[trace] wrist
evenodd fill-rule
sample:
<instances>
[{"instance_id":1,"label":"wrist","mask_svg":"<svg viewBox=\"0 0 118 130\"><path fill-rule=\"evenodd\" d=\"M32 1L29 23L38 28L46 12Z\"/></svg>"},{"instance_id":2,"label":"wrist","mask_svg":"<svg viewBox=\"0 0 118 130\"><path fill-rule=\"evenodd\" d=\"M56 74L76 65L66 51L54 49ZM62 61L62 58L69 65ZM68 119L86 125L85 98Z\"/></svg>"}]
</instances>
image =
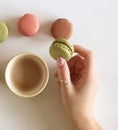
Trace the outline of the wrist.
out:
<instances>
[{"instance_id":1,"label":"wrist","mask_svg":"<svg viewBox=\"0 0 118 130\"><path fill-rule=\"evenodd\" d=\"M83 115L75 119L73 119L74 126L76 127L76 130L96 130L97 127L97 130L102 130L98 128L100 127L99 126L96 121L93 115L88 115L90 114L87 115Z\"/></svg>"}]
</instances>

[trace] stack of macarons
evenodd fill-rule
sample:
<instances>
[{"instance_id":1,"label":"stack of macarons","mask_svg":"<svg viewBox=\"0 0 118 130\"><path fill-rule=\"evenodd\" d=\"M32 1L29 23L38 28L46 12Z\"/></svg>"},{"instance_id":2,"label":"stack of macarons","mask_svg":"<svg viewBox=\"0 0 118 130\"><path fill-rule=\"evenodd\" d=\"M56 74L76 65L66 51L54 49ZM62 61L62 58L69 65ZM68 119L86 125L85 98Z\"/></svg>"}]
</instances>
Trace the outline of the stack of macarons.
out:
<instances>
[{"instance_id":1,"label":"stack of macarons","mask_svg":"<svg viewBox=\"0 0 118 130\"><path fill-rule=\"evenodd\" d=\"M50 31L52 35L55 39L52 43L52 45L50 47L49 51L51 56L52 56L56 61L58 57L62 57L67 61L73 56L74 50L73 45L68 41L67 41L71 36L73 31L73 27L71 22L68 19L62 18L58 19L52 24Z\"/></svg>"}]
</instances>

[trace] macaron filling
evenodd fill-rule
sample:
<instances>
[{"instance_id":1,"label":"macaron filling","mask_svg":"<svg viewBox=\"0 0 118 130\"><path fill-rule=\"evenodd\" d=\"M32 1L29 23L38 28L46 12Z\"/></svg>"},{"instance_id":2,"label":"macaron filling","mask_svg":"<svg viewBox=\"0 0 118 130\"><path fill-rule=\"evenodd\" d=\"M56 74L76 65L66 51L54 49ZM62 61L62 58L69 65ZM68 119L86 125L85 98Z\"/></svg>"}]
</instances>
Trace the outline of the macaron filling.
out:
<instances>
[{"instance_id":1,"label":"macaron filling","mask_svg":"<svg viewBox=\"0 0 118 130\"><path fill-rule=\"evenodd\" d=\"M67 48L69 47L62 43L54 43L55 47L61 47L65 49L71 54L72 52L73 51L69 48Z\"/></svg>"},{"instance_id":2,"label":"macaron filling","mask_svg":"<svg viewBox=\"0 0 118 130\"><path fill-rule=\"evenodd\" d=\"M64 48L69 51L69 53L73 54L72 53L72 49L66 44L62 42L57 43L59 42L57 42L52 43L56 46L54 47L60 47Z\"/></svg>"},{"instance_id":3,"label":"macaron filling","mask_svg":"<svg viewBox=\"0 0 118 130\"><path fill-rule=\"evenodd\" d=\"M61 45L67 46L67 50L72 53L71 54L75 53L74 52L74 49L72 45L66 40L62 38L60 38L56 40L52 43L54 44L55 43L60 43L56 45L62 44Z\"/></svg>"}]
</instances>

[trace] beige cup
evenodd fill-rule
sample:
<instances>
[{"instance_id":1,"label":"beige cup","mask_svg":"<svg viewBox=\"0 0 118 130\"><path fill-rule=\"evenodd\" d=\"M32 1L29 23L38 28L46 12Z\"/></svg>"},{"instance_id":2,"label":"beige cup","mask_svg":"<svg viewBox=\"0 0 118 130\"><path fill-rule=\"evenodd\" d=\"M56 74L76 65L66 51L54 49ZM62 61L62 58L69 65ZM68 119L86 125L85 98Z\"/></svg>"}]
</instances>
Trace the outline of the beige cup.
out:
<instances>
[{"instance_id":1,"label":"beige cup","mask_svg":"<svg viewBox=\"0 0 118 130\"><path fill-rule=\"evenodd\" d=\"M31 53L22 53L12 58L9 62L6 68L5 73L5 79L8 86L10 90L16 94L17 95L25 98L32 97L33 97L39 94L43 91L47 84L49 77L49 71L46 62L41 58Z\"/></svg>"}]
</instances>

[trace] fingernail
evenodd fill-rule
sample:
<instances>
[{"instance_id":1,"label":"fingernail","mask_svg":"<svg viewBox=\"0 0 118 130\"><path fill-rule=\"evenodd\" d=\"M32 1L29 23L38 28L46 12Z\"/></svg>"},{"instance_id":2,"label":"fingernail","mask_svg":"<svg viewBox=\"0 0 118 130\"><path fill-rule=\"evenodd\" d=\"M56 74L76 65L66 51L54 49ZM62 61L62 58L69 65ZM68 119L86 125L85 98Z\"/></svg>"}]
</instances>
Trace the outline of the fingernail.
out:
<instances>
[{"instance_id":1,"label":"fingernail","mask_svg":"<svg viewBox=\"0 0 118 130\"><path fill-rule=\"evenodd\" d=\"M57 65L58 67L62 67L63 66L65 61L64 60L62 57L59 57L57 60Z\"/></svg>"}]
</instances>

